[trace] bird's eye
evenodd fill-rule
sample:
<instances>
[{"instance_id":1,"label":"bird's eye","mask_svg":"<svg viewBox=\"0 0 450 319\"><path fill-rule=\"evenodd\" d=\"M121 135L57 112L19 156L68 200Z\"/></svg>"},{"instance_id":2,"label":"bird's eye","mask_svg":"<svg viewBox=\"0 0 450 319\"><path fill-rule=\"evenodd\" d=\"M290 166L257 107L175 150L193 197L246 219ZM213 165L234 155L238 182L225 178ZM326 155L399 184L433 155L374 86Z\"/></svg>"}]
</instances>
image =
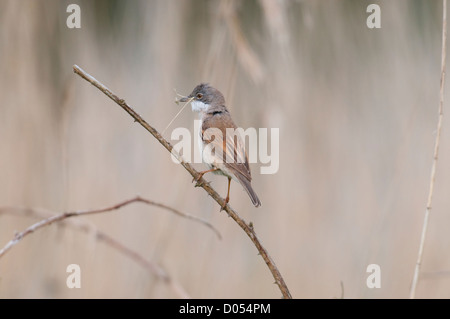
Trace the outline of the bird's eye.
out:
<instances>
[{"instance_id":1,"label":"bird's eye","mask_svg":"<svg viewBox=\"0 0 450 319\"><path fill-rule=\"evenodd\" d=\"M203 96L203 94L201 93L199 93L195 96L199 99L201 99Z\"/></svg>"}]
</instances>

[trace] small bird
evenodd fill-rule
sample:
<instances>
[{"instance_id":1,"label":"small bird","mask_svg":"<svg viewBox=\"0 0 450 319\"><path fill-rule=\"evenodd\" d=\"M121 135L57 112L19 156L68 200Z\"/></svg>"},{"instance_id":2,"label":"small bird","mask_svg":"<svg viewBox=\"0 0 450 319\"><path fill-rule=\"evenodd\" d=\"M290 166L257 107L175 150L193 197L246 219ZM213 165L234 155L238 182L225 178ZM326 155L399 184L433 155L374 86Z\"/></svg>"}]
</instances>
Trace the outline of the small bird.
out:
<instances>
[{"instance_id":1,"label":"small bird","mask_svg":"<svg viewBox=\"0 0 450 319\"><path fill-rule=\"evenodd\" d=\"M222 207L223 210L229 201L230 188L231 178L239 182L247 192L254 206L257 207L261 205L259 198L251 186L251 173L247 155L242 137L238 134L226 134L237 128L232 119L230 114L225 105L225 100L223 95L220 91L206 83L202 83L197 85L189 96L181 98L179 102L191 102L192 110L200 113L201 123L201 127L199 139L203 162L207 164L210 169L199 173L198 182L205 173L212 172L228 177L228 190L224 205Z\"/></svg>"}]
</instances>

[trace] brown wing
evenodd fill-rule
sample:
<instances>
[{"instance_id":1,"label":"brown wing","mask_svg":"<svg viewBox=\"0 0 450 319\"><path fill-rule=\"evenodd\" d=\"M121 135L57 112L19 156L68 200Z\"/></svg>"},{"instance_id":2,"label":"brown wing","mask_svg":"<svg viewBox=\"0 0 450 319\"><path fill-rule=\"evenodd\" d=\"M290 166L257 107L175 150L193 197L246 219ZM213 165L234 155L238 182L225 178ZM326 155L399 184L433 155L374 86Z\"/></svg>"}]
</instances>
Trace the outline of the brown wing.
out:
<instances>
[{"instance_id":1,"label":"brown wing","mask_svg":"<svg viewBox=\"0 0 450 319\"><path fill-rule=\"evenodd\" d=\"M216 155L221 157L226 167L231 168L243 177L249 181L251 181L251 174L250 170L244 142L239 130L236 130L236 126L233 122L229 113L225 112L213 114L207 114L203 120L202 131L202 139L207 144L212 143L211 147L216 151ZM223 154L218 154L218 151Z\"/></svg>"}]
</instances>

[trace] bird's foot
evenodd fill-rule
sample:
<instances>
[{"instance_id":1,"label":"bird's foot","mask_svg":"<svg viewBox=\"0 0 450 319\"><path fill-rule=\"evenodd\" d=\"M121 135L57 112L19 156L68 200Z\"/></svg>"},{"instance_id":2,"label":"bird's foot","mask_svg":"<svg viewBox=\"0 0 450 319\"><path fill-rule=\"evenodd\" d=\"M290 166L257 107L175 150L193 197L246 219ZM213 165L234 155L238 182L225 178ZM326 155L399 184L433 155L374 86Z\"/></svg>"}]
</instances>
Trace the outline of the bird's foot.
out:
<instances>
[{"instance_id":1,"label":"bird's foot","mask_svg":"<svg viewBox=\"0 0 450 319\"><path fill-rule=\"evenodd\" d=\"M193 183L195 180L196 184L195 187L197 187L201 185L200 181L202 178L204 174L203 172L200 172L196 178L195 176L192 180Z\"/></svg>"},{"instance_id":2,"label":"bird's foot","mask_svg":"<svg viewBox=\"0 0 450 319\"><path fill-rule=\"evenodd\" d=\"M209 186L211 182L208 182L196 181L196 185L195 183L194 187L200 187L206 185L208 185Z\"/></svg>"},{"instance_id":3,"label":"bird's foot","mask_svg":"<svg viewBox=\"0 0 450 319\"><path fill-rule=\"evenodd\" d=\"M200 181L202 178L204 174L202 171L198 176L193 178L192 182L194 182L195 180L196 183L194 187L199 187L205 184L209 185L210 183L211 182L206 182Z\"/></svg>"},{"instance_id":4,"label":"bird's foot","mask_svg":"<svg viewBox=\"0 0 450 319\"><path fill-rule=\"evenodd\" d=\"M223 205L221 207L220 212L225 209L225 208L227 205L229 201L229 197L227 196L225 200Z\"/></svg>"}]
</instances>

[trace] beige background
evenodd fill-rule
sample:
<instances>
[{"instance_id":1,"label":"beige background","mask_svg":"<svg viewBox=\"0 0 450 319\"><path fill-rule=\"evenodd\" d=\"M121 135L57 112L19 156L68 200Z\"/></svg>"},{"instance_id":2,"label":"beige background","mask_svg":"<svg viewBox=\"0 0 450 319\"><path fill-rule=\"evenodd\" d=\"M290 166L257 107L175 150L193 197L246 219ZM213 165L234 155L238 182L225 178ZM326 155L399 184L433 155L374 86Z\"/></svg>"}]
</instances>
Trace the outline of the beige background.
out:
<instances>
[{"instance_id":1,"label":"beige background","mask_svg":"<svg viewBox=\"0 0 450 319\"><path fill-rule=\"evenodd\" d=\"M151 124L161 132L178 111L174 90L187 95L200 81L208 81L223 92L233 117L240 127L280 127L280 169L275 175L259 175L260 164L252 164L253 184L263 203L256 210L239 184L231 185L231 204L246 221L252 221L261 240L277 264L294 298L339 298L343 282L344 298L407 298L416 259L429 184L439 96L442 1L192 1L102 1L0 0L0 206L29 207L59 212L106 207L139 194L207 220L222 232L221 241L208 228L155 207L134 204L117 211L81 219L162 267L191 298L280 298L280 293L262 259L241 229L199 188L194 188L187 171L173 163L161 145L114 103L71 71L76 63L132 105ZM0 259L0 298L179 298L177 292L126 256L87 233L54 224L27 237ZM450 118L445 115L432 211L417 298L450 298L449 210L450 206ZM0 215L0 246L38 219L11 213ZM373 2L381 5L382 29L371 30L366 27L366 6ZM72 2L81 5L82 29L73 30L66 27L66 6ZM381 266L381 289L366 288L366 267L373 262ZM80 264L82 289L66 288L67 264ZM170 128L181 127L192 129L195 116L187 107ZM226 192L226 178L211 175L206 177L223 196Z\"/></svg>"}]
</instances>

